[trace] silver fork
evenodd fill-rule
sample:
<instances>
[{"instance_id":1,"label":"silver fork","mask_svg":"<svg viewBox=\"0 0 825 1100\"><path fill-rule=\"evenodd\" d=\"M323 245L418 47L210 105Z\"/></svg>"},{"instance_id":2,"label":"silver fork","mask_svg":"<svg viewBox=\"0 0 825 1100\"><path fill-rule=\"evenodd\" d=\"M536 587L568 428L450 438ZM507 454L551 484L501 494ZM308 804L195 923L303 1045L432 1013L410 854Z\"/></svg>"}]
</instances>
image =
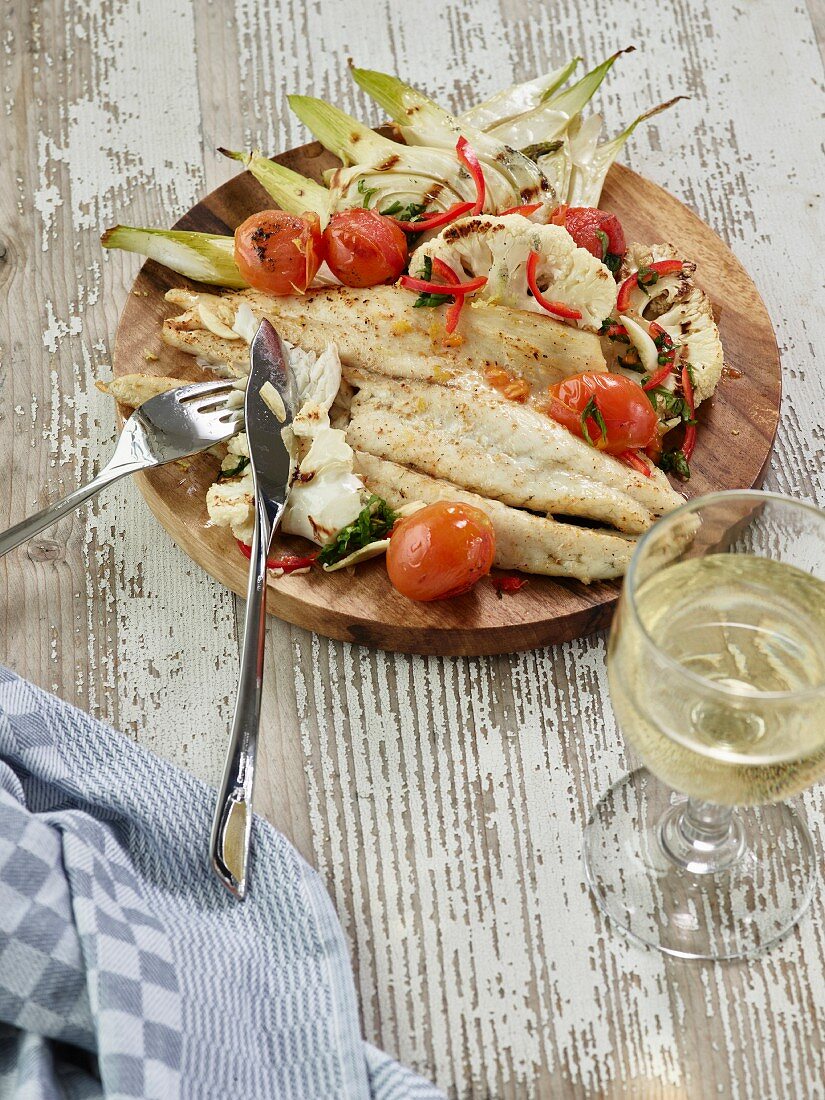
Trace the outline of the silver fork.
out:
<instances>
[{"instance_id":1,"label":"silver fork","mask_svg":"<svg viewBox=\"0 0 825 1100\"><path fill-rule=\"evenodd\" d=\"M233 390L233 380L218 380L183 386L149 399L133 413L125 423L111 459L92 481L0 534L0 557L55 522L112 483L133 472L152 468L193 455L228 439L239 431L243 422L243 410L227 406L227 397Z\"/></svg>"}]
</instances>

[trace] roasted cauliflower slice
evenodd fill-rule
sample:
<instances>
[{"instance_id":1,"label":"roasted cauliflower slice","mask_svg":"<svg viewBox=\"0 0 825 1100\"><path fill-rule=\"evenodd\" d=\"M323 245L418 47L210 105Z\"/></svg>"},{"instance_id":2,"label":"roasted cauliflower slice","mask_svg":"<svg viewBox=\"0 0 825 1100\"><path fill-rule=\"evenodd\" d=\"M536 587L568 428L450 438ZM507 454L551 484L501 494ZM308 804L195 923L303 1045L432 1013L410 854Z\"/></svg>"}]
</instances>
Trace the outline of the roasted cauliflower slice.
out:
<instances>
[{"instance_id":1,"label":"roasted cauliflower slice","mask_svg":"<svg viewBox=\"0 0 825 1100\"><path fill-rule=\"evenodd\" d=\"M637 287L631 292L629 308L619 318L639 356L642 368L648 370L655 365L657 351L647 330L650 322L654 321L668 333L677 349L674 370L665 384L671 390L677 389L677 377L685 364L690 364L694 388L694 400L697 405L712 395L720 379L723 366L723 349L709 298L696 284L693 278L696 266L692 261L683 260L682 273L663 276L650 288ZM656 261L683 258L671 244L644 245L632 243L627 251L621 275L625 278ZM623 371L638 380L638 372L624 370L618 360L623 345L604 339L603 346L610 369Z\"/></svg>"},{"instance_id":2,"label":"roasted cauliflower slice","mask_svg":"<svg viewBox=\"0 0 825 1100\"><path fill-rule=\"evenodd\" d=\"M457 220L417 249L410 263L411 274L419 275L425 257L441 259L461 277L485 276L488 281L476 296L494 304L548 315L529 291L526 271L529 254L535 250L540 256L536 272L538 288L547 297L581 312L581 319L572 323L583 329L598 330L616 306L617 285L609 269L585 249L577 246L567 230L560 226L535 224L516 214L501 216L479 216Z\"/></svg>"}]
</instances>

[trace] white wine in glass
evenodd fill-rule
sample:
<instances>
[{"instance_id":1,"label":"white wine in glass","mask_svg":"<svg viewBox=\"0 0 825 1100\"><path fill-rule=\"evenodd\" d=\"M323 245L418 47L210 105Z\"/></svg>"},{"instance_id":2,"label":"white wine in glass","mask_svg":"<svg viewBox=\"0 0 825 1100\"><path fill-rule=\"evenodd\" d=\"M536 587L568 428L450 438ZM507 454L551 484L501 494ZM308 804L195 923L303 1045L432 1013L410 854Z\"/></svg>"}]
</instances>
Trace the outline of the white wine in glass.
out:
<instances>
[{"instance_id":1,"label":"white wine in glass","mask_svg":"<svg viewBox=\"0 0 825 1100\"><path fill-rule=\"evenodd\" d=\"M627 575L610 640L608 666L613 708L625 739L646 765L614 786L598 804L585 833L585 864L590 885L600 906L631 935L675 955L720 959L743 956L763 949L795 924L812 894L816 863L808 830L795 810L780 802L825 776L825 513L803 503L770 494L744 490L697 499L658 522L640 542ZM689 797L674 800L671 788Z\"/></svg>"}]
</instances>

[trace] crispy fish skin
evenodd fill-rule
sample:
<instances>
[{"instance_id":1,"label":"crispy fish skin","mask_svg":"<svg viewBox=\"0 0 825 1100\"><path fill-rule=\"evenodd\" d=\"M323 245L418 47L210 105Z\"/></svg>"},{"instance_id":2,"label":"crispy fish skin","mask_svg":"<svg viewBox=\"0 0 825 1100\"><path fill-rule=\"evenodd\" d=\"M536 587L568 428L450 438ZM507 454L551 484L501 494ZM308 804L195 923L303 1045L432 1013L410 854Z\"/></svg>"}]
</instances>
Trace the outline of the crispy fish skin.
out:
<instances>
[{"instance_id":1,"label":"crispy fish skin","mask_svg":"<svg viewBox=\"0 0 825 1100\"><path fill-rule=\"evenodd\" d=\"M559 522L550 518L535 515L465 491L443 480L436 479L363 452L356 452L356 470L371 491L383 497L394 509L414 501L433 502L439 500L461 501L483 510L492 521L496 536L495 563L498 567L542 575L572 578L587 583L594 580L618 577L625 572L635 545L633 538Z\"/></svg>"},{"instance_id":2,"label":"crispy fish skin","mask_svg":"<svg viewBox=\"0 0 825 1100\"><path fill-rule=\"evenodd\" d=\"M653 469L649 478L630 469L613 457L593 449L541 411L508 401L489 388L477 390L387 379L361 371L347 371L346 380L359 388L352 402L347 438L352 448L404 465L506 504L548 514L579 516L606 523L623 532L642 533L660 516L684 503L659 470Z\"/></svg>"},{"instance_id":3,"label":"crispy fish skin","mask_svg":"<svg viewBox=\"0 0 825 1100\"><path fill-rule=\"evenodd\" d=\"M441 382L457 374L482 373L487 366L504 366L539 390L580 371L605 371L606 365L598 337L547 317L479 302L469 303L463 312L457 337L445 338L444 309L414 308L415 295L396 286L382 286L360 289L335 286L311 290L304 295L275 297L252 290L225 293L220 300L235 311L245 302L258 322L268 317L283 338L319 355L330 341L336 343L344 366L361 367L394 377ZM168 291L167 301L187 307L183 316L163 322L163 340L192 354L233 365L241 363L246 352L243 342L222 340L200 322L190 291Z\"/></svg>"}]
</instances>

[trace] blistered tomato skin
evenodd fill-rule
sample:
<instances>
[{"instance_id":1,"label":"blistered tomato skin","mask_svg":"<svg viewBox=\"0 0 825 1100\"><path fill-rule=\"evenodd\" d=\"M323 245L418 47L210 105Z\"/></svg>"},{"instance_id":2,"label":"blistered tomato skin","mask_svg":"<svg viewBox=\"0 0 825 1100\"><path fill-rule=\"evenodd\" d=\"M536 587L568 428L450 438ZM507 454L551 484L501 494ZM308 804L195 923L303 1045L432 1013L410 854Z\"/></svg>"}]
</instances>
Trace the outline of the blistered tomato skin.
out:
<instances>
[{"instance_id":1,"label":"blistered tomato skin","mask_svg":"<svg viewBox=\"0 0 825 1100\"><path fill-rule=\"evenodd\" d=\"M393 532L385 559L391 584L403 595L410 599L425 602L457 596L469 591L478 580L489 573L495 553L495 533L489 517L481 510L464 503L440 501L424 508L401 521Z\"/></svg>"},{"instance_id":2,"label":"blistered tomato skin","mask_svg":"<svg viewBox=\"0 0 825 1100\"><path fill-rule=\"evenodd\" d=\"M252 215L235 230L234 259L242 276L253 288L279 296L303 293L311 284L323 259L323 241L318 216L311 212L297 215L278 210L270 210Z\"/></svg>"},{"instance_id":3,"label":"blistered tomato skin","mask_svg":"<svg viewBox=\"0 0 825 1100\"><path fill-rule=\"evenodd\" d=\"M345 285L352 287L367 287L395 281L407 267L408 249L406 236L393 220L368 209L354 209L333 215L324 233L324 243L327 263L334 275Z\"/></svg>"}]
</instances>

